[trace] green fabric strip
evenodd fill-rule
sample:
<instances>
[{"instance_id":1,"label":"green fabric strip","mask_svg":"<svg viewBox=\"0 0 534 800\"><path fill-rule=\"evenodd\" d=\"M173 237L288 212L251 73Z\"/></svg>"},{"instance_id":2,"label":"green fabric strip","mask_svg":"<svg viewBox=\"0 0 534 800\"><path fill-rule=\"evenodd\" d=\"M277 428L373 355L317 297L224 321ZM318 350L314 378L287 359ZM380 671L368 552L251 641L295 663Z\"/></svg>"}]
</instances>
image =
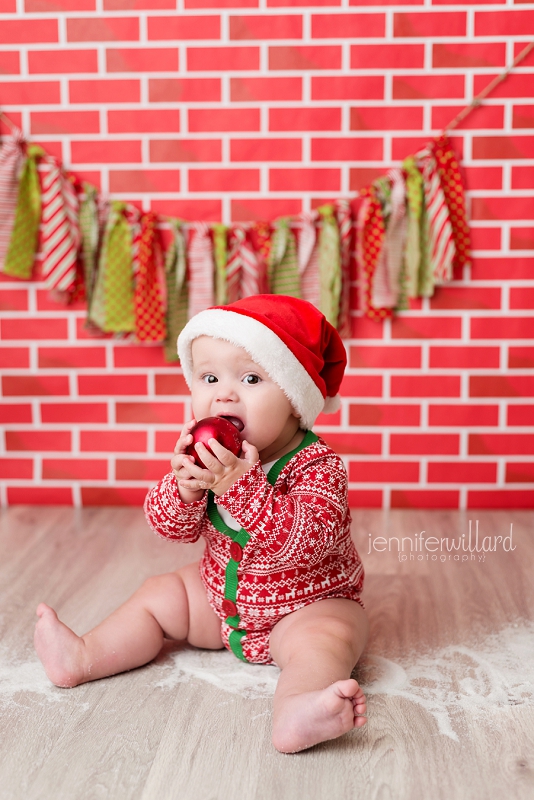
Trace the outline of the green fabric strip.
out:
<instances>
[{"instance_id":1,"label":"green fabric strip","mask_svg":"<svg viewBox=\"0 0 534 800\"><path fill-rule=\"evenodd\" d=\"M37 249L39 227L41 216L41 191L37 168L37 160L45 155L44 150L36 145L27 145L27 155L19 181L19 187L16 210L8 250L4 261L3 272L8 275L25 279L31 278Z\"/></svg>"},{"instance_id":2,"label":"green fabric strip","mask_svg":"<svg viewBox=\"0 0 534 800\"><path fill-rule=\"evenodd\" d=\"M168 362L178 361L177 346L177 340L178 336L188 320L188 288L186 264L186 249L181 220L173 219L170 221L173 238L165 258L165 269L167 293L166 327L167 335L165 342L165 357Z\"/></svg>"},{"instance_id":3,"label":"green fabric strip","mask_svg":"<svg viewBox=\"0 0 534 800\"><path fill-rule=\"evenodd\" d=\"M272 293L301 297L296 238L290 227L289 218L280 218L272 238L272 243L268 269L270 287Z\"/></svg>"},{"instance_id":4,"label":"green fabric strip","mask_svg":"<svg viewBox=\"0 0 534 800\"><path fill-rule=\"evenodd\" d=\"M225 305L228 301L227 292L226 269L228 254L228 248L227 244L228 234L228 227L222 224L217 224L212 227L213 235L213 247L215 266L215 305Z\"/></svg>"},{"instance_id":5,"label":"green fabric strip","mask_svg":"<svg viewBox=\"0 0 534 800\"><path fill-rule=\"evenodd\" d=\"M320 285L320 309L326 318L333 326L337 327L340 306L341 288L341 264L340 235L333 205L326 205L317 209L322 220L322 224L319 231L318 254Z\"/></svg>"},{"instance_id":6,"label":"green fabric strip","mask_svg":"<svg viewBox=\"0 0 534 800\"><path fill-rule=\"evenodd\" d=\"M232 652L240 659L246 662L248 660L244 657L241 641L246 634L246 631L241 631L235 630L230 633L229 642Z\"/></svg>"}]
</instances>

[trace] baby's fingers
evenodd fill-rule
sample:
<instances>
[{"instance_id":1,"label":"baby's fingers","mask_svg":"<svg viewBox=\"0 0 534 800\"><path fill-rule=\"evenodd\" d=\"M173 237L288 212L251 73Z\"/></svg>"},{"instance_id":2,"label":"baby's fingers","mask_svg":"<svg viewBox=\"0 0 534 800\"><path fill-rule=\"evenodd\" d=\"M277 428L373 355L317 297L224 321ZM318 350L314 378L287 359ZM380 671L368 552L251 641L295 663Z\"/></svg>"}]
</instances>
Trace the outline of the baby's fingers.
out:
<instances>
[{"instance_id":1,"label":"baby's fingers","mask_svg":"<svg viewBox=\"0 0 534 800\"><path fill-rule=\"evenodd\" d=\"M252 465L256 463L259 459L259 453L256 447L248 442L247 440L243 440L242 445L242 451L245 461Z\"/></svg>"},{"instance_id":2,"label":"baby's fingers","mask_svg":"<svg viewBox=\"0 0 534 800\"><path fill-rule=\"evenodd\" d=\"M175 446L174 451L175 454L184 453L187 447L192 443L193 439L191 432L192 428L197 424L195 419L192 419L183 426L180 436Z\"/></svg>"}]
</instances>

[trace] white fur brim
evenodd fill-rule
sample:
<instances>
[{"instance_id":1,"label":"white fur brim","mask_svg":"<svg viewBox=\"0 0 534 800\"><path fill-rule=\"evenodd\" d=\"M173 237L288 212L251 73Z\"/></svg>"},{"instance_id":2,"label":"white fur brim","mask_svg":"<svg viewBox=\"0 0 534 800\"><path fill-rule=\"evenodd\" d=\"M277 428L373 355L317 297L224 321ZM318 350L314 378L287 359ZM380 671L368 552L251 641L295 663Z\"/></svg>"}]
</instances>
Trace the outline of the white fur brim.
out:
<instances>
[{"instance_id":1,"label":"white fur brim","mask_svg":"<svg viewBox=\"0 0 534 800\"><path fill-rule=\"evenodd\" d=\"M301 427L310 430L320 412L333 413L340 407L340 396L323 398L322 393L298 359L279 337L269 328L252 317L231 311L214 308L200 312L189 321L178 337L178 353L186 382L190 388L193 368L191 347L193 340L203 335L227 341L246 350L255 362L265 370L274 382L278 384L290 401L294 409L301 419Z\"/></svg>"}]
</instances>

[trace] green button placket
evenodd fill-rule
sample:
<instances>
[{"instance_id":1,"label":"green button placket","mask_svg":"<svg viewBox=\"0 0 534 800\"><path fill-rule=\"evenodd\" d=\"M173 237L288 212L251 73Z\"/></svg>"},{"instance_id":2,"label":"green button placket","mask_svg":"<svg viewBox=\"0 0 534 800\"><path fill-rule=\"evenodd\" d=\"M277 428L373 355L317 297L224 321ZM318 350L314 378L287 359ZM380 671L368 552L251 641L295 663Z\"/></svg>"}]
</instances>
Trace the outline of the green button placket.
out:
<instances>
[{"instance_id":1,"label":"green button placket","mask_svg":"<svg viewBox=\"0 0 534 800\"><path fill-rule=\"evenodd\" d=\"M217 508L214 493L209 490L207 511L210 520L217 530L227 535L244 549L251 535L243 528L237 531L226 525ZM307 431L300 445L292 451L278 459L269 471L267 479L273 487L279 474L292 457L303 448L317 441L318 437L311 431ZM236 604L237 599L239 562L230 557L225 572L225 581L224 598L229 600ZM241 617L237 614L226 618L225 622L234 629L229 636L229 644L233 653L242 660L246 661L243 651L241 641L246 634L246 630L238 630Z\"/></svg>"}]
</instances>

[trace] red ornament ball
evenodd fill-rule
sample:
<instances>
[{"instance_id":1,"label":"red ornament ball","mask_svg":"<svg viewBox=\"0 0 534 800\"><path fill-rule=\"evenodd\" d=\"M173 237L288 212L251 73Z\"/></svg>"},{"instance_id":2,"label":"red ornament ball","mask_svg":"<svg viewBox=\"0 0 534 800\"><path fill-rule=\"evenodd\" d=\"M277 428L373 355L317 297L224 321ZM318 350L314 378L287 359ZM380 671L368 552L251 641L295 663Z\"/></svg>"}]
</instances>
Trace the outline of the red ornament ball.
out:
<instances>
[{"instance_id":1,"label":"red ornament ball","mask_svg":"<svg viewBox=\"0 0 534 800\"><path fill-rule=\"evenodd\" d=\"M196 464L202 468L206 468L195 449L195 443L202 442L211 453L213 453L208 444L209 439L214 438L224 447L237 456L241 453L242 444L238 429L235 424L222 417L208 417L199 421L191 431L193 438L193 442L186 448L186 453L193 458Z\"/></svg>"}]
</instances>

